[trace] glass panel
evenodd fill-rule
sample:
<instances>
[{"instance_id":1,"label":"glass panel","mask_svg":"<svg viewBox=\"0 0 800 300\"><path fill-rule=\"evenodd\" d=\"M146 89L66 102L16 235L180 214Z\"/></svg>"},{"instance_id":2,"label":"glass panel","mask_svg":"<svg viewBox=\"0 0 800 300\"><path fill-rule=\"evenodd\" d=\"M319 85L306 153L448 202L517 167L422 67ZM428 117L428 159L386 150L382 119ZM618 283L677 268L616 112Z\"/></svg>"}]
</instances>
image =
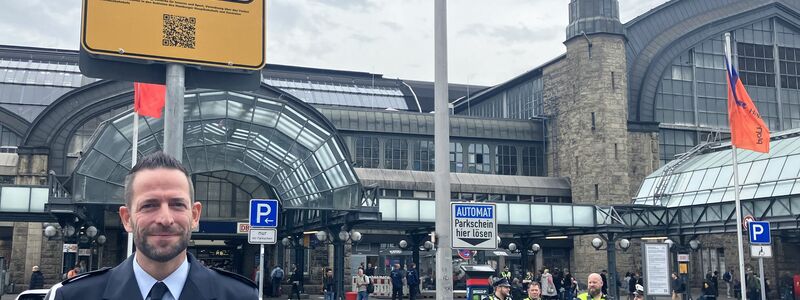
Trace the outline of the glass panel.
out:
<instances>
[{"instance_id":1,"label":"glass panel","mask_svg":"<svg viewBox=\"0 0 800 300\"><path fill-rule=\"evenodd\" d=\"M553 215L558 217L553 219L553 226L573 226L573 215L571 206L557 205L553 205L552 209Z\"/></svg>"},{"instance_id":2,"label":"glass panel","mask_svg":"<svg viewBox=\"0 0 800 300\"><path fill-rule=\"evenodd\" d=\"M580 206L576 206L572 208L574 213L575 226L583 226L590 227L594 226L594 218L593 220L594 211L593 207Z\"/></svg>"},{"instance_id":3,"label":"glass panel","mask_svg":"<svg viewBox=\"0 0 800 300\"><path fill-rule=\"evenodd\" d=\"M26 187L15 187L5 186L0 191L0 210L9 212L12 211L20 212L29 210L30 200L30 188Z\"/></svg>"},{"instance_id":4,"label":"glass panel","mask_svg":"<svg viewBox=\"0 0 800 300\"><path fill-rule=\"evenodd\" d=\"M106 128L94 146L97 150L105 154L116 162L120 161L125 152L130 146L130 142L118 132L114 126L107 126Z\"/></svg>"},{"instance_id":5,"label":"glass panel","mask_svg":"<svg viewBox=\"0 0 800 300\"><path fill-rule=\"evenodd\" d=\"M530 210L527 204L509 204L510 224L519 225L529 225L531 220L530 215Z\"/></svg>"},{"instance_id":6,"label":"glass panel","mask_svg":"<svg viewBox=\"0 0 800 300\"><path fill-rule=\"evenodd\" d=\"M752 166L743 184L750 184L760 182L766 168L768 161L766 160L762 160L753 162Z\"/></svg>"},{"instance_id":7,"label":"glass panel","mask_svg":"<svg viewBox=\"0 0 800 300\"><path fill-rule=\"evenodd\" d=\"M415 200L397 199L397 221L419 221L419 200Z\"/></svg>"},{"instance_id":8,"label":"glass panel","mask_svg":"<svg viewBox=\"0 0 800 300\"><path fill-rule=\"evenodd\" d=\"M31 199L30 212L45 212L45 204L48 203L49 192L47 188L31 188Z\"/></svg>"},{"instance_id":9,"label":"glass panel","mask_svg":"<svg viewBox=\"0 0 800 300\"><path fill-rule=\"evenodd\" d=\"M781 172L779 179L784 179L797 178L798 173L800 170L800 154L788 156Z\"/></svg>"},{"instance_id":10,"label":"glass panel","mask_svg":"<svg viewBox=\"0 0 800 300\"><path fill-rule=\"evenodd\" d=\"M435 201L419 201L420 211L420 221L424 221L428 222L435 221Z\"/></svg>"},{"instance_id":11,"label":"glass panel","mask_svg":"<svg viewBox=\"0 0 800 300\"><path fill-rule=\"evenodd\" d=\"M712 188L713 186L714 181L717 180L721 168L714 168L712 169L708 169L704 175L703 179L702 177L702 182L699 187L700 190L703 190Z\"/></svg>"},{"instance_id":12,"label":"glass panel","mask_svg":"<svg viewBox=\"0 0 800 300\"><path fill-rule=\"evenodd\" d=\"M508 204L498 203L497 205L496 203L497 213L497 220L498 224L509 224L509 209Z\"/></svg>"},{"instance_id":13,"label":"glass panel","mask_svg":"<svg viewBox=\"0 0 800 300\"><path fill-rule=\"evenodd\" d=\"M759 186L755 195L755 198L761 198L768 197L772 196L773 191L776 185L775 181L770 183L764 183Z\"/></svg>"},{"instance_id":14,"label":"glass panel","mask_svg":"<svg viewBox=\"0 0 800 300\"><path fill-rule=\"evenodd\" d=\"M725 166L721 167L721 169L717 178L714 185L714 188L717 188L730 186L729 182L730 182L732 178L733 170L732 166L728 165L729 166Z\"/></svg>"},{"instance_id":15,"label":"glass panel","mask_svg":"<svg viewBox=\"0 0 800 300\"><path fill-rule=\"evenodd\" d=\"M692 172L692 176L685 190L686 191L697 191L704 177L706 172L706 170L699 170L697 171Z\"/></svg>"},{"instance_id":16,"label":"glass panel","mask_svg":"<svg viewBox=\"0 0 800 300\"><path fill-rule=\"evenodd\" d=\"M539 204L530 204L531 218L531 225L548 226L552 225L552 218L551 205Z\"/></svg>"},{"instance_id":17,"label":"glass panel","mask_svg":"<svg viewBox=\"0 0 800 300\"><path fill-rule=\"evenodd\" d=\"M791 193L791 190L794 183L794 180L788 180L786 181L781 181L777 183L773 192L772 196L775 197L787 195Z\"/></svg>"}]
</instances>

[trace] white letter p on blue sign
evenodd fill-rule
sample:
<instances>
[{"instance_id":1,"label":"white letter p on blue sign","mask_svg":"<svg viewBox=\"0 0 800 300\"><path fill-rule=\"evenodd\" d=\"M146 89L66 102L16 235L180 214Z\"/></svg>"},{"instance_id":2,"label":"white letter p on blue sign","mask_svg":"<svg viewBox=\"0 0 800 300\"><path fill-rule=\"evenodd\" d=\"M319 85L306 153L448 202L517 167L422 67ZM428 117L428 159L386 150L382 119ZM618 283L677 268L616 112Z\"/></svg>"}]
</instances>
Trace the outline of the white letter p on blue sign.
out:
<instances>
[{"instance_id":1,"label":"white letter p on blue sign","mask_svg":"<svg viewBox=\"0 0 800 300\"><path fill-rule=\"evenodd\" d=\"M279 213L278 201L273 199L252 199L250 203L250 223L251 227L262 227L275 228L278 224L278 211Z\"/></svg>"},{"instance_id":2,"label":"white letter p on blue sign","mask_svg":"<svg viewBox=\"0 0 800 300\"><path fill-rule=\"evenodd\" d=\"M749 223L749 228L750 244L770 244L771 242L770 229L769 222L754 222Z\"/></svg>"}]
</instances>

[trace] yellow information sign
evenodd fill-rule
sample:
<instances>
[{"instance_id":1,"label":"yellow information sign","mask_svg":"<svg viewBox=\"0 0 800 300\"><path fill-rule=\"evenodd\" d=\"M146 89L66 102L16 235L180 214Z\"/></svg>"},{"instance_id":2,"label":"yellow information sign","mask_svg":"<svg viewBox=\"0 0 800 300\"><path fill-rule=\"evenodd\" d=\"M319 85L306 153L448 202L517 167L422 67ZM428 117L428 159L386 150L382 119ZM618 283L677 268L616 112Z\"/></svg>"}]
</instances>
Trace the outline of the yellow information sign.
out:
<instances>
[{"instance_id":1,"label":"yellow information sign","mask_svg":"<svg viewBox=\"0 0 800 300\"><path fill-rule=\"evenodd\" d=\"M265 65L265 0L83 0L81 44L84 49L92 54L220 67L224 68L258 70Z\"/></svg>"}]
</instances>

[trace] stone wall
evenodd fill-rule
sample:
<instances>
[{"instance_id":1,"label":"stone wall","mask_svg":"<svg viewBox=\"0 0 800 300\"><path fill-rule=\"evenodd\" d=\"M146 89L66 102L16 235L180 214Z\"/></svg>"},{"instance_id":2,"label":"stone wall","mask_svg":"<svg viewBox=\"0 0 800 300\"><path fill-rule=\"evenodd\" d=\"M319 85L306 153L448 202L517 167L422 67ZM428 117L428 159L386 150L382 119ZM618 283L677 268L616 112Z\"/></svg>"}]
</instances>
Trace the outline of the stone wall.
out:
<instances>
[{"instance_id":1,"label":"stone wall","mask_svg":"<svg viewBox=\"0 0 800 300\"><path fill-rule=\"evenodd\" d=\"M660 166L659 155L658 136L658 132L629 132L628 136L629 158L629 178L630 182L629 197L635 197L645 177L657 170Z\"/></svg>"},{"instance_id":2,"label":"stone wall","mask_svg":"<svg viewBox=\"0 0 800 300\"><path fill-rule=\"evenodd\" d=\"M629 159L630 147L627 128L627 96L625 51L623 37L618 35L598 34L590 36L591 48L585 38L574 38L566 42L567 50L566 58L544 69L544 111L549 120L549 175L570 177L573 203L612 204L629 203L631 190ZM589 243L594 236L583 236L575 239L575 246L572 258L572 267L576 276L583 279L591 272L607 269L606 251L596 251Z\"/></svg>"}]
</instances>

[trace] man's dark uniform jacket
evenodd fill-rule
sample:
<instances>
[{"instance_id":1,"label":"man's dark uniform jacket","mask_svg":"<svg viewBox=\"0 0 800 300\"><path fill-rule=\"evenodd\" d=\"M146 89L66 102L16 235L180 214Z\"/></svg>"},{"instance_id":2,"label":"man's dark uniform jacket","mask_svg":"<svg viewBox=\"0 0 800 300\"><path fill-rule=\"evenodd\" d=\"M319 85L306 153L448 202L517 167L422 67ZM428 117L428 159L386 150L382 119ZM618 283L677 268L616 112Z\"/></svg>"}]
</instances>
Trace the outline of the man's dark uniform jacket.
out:
<instances>
[{"instance_id":1,"label":"man's dark uniform jacket","mask_svg":"<svg viewBox=\"0 0 800 300\"><path fill-rule=\"evenodd\" d=\"M133 255L118 266L82 274L63 282L63 286L57 289L55 299L60 300L84 299L88 300L101 299L115 300L119 299L130 300L143 300L133 269ZM228 299L258 299L258 293L257 286L250 280L239 275L216 269L210 269L200 264L192 255L188 253L189 273L185 285L178 300L213 299L223 300Z\"/></svg>"}]
</instances>

